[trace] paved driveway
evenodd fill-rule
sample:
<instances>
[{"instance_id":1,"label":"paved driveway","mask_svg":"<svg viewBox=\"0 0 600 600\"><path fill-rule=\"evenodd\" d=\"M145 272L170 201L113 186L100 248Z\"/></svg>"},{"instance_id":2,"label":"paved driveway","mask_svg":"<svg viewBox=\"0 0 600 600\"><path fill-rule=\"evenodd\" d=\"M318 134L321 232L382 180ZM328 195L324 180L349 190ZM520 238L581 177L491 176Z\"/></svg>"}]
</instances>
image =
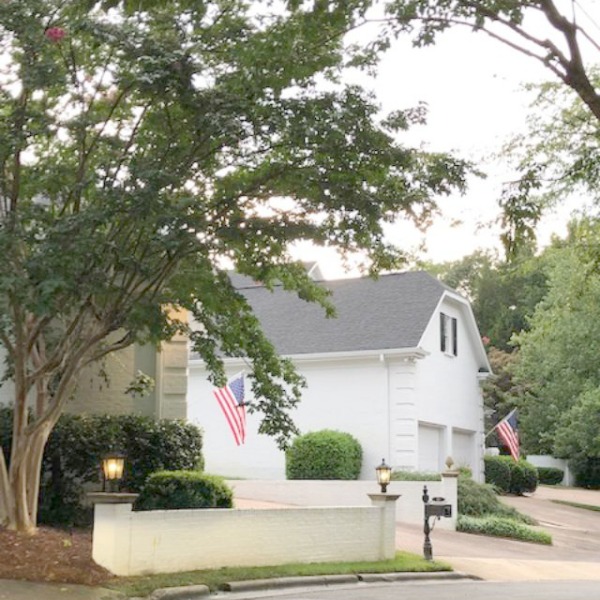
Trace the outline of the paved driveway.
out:
<instances>
[{"instance_id":1,"label":"paved driveway","mask_svg":"<svg viewBox=\"0 0 600 600\"><path fill-rule=\"evenodd\" d=\"M557 504L552 500L562 500L600 506L600 492L543 486L529 497L504 497L503 501L538 520L540 527L553 535L553 546L547 546L435 529L431 535L434 557L449 562L454 568L485 579L508 580L557 579L591 579L600 580L600 513ZM397 524L397 548L422 553L423 535L422 528L410 525Z\"/></svg>"}]
</instances>

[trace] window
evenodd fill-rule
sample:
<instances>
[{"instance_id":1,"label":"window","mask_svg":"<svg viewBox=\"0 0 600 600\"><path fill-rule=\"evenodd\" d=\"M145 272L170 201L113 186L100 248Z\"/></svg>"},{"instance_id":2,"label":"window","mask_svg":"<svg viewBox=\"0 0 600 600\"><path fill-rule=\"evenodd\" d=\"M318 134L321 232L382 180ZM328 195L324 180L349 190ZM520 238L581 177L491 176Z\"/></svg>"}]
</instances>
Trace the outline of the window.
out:
<instances>
[{"instance_id":1,"label":"window","mask_svg":"<svg viewBox=\"0 0 600 600\"><path fill-rule=\"evenodd\" d=\"M457 319L449 316L443 313L440 313L440 329L441 351L451 355L457 356Z\"/></svg>"}]
</instances>

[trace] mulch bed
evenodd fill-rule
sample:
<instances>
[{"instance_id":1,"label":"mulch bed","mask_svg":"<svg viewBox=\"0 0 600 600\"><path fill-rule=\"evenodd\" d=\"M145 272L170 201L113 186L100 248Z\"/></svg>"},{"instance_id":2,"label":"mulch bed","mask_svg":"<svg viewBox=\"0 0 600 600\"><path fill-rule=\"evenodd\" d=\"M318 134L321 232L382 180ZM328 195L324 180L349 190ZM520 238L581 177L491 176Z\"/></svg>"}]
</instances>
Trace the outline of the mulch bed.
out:
<instances>
[{"instance_id":1,"label":"mulch bed","mask_svg":"<svg viewBox=\"0 0 600 600\"><path fill-rule=\"evenodd\" d=\"M74 583L88 585L101 585L113 578L112 574L92 561L92 540L91 531L83 530L66 530L44 527L39 527L35 535L28 535L0 528L0 579L14 579L43 582Z\"/></svg>"}]
</instances>

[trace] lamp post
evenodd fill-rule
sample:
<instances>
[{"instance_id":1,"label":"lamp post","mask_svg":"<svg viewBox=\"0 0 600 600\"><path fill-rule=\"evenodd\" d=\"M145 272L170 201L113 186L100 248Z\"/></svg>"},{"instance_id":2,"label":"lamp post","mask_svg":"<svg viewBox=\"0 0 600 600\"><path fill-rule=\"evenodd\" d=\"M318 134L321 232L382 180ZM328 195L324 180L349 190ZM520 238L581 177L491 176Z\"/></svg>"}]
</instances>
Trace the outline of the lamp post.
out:
<instances>
[{"instance_id":1,"label":"lamp post","mask_svg":"<svg viewBox=\"0 0 600 600\"><path fill-rule=\"evenodd\" d=\"M107 492L107 484L109 488L114 487L118 489L119 481L122 479L124 470L125 456L121 454L114 454L114 453L105 456L102 460L103 484L103 491Z\"/></svg>"},{"instance_id":2,"label":"lamp post","mask_svg":"<svg viewBox=\"0 0 600 600\"><path fill-rule=\"evenodd\" d=\"M382 463L376 469L377 481L381 488L382 493L387 493L387 486L389 485L391 478L392 468L385 463L385 459L382 459Z\"/></svg>"},{"instance_id":3,"label":"lamp post","mask_svg":"<svg viewBox=\"0 0 600 600\"><path fill-rule=\"evenodd\" d=\"M424 558L429 561L433 560L432 551L432 547L430 537L429 535L431 531L427 509L429 498L427 486L424 486L422 500L425 505L424 524L424 541L423 550Z\"/></svg>"}]
</instances>

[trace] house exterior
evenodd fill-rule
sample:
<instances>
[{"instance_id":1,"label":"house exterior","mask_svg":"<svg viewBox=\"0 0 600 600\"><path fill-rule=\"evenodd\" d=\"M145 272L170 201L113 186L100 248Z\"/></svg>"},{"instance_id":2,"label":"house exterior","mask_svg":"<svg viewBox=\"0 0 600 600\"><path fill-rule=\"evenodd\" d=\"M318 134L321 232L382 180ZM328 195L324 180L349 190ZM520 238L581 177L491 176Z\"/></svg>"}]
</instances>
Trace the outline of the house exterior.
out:
<instances>
[{"instance_id":1,"label":"house exterior","mask_svg":"<svg viewBox=\"0 0 600 600\"><path fill-rule=\"evenodd\" d=\"M331 291L338 315L336 319L326 319L322 307L299 300L295 295L277 288L272 292L237 275L232 281L250 302L266 333L280 354L290 357L307 382L302 401L292 416L302 433L328 428L351 433L359 440L363 448L362 479L374 479L374 468L384 459L397 470L442 471L447 457L451 456L456 466L469 466L476 479L482 479L484 439L481 383L491 371L470 305L463 297L423 271L385 275L376 280L364 278L320 282ZM285 457L271 438L257 434L260 415L248 415L246 441L237 447L212 391L203 362L192 355L189 365L188 394L188 419L204 428L204 453L207 471L225 476L261 479L285 479ZM246 367L242 360L227 358L228 374L233 375Z\"/></svg>"},{"instance_id":2,"label":"house exterior","mask_svg":"<svg viewBox=\"0 0 600 600\"><path fill-rule=\"evenodd\" d=\"M185 419L187 414L187 379L188 345L186 336L177 335L170 340L162 343L159 349L149 345L133 345L107 356L104 365L89 365L79 376L75 393L66 406L68 412L79 414L135 414L157 418ZM139 370L155 380L154 389L145 397L133 397L125 392L135 377ZM13 386L11 381L5 381L0 386L0 405L9 405L13 400ZM178 318L188 318L185 314L179 313ZM101 366L107 376L100 374ZM0 349L0 360L2 360L2 349Z\"/></svg>"}]
</instances>

